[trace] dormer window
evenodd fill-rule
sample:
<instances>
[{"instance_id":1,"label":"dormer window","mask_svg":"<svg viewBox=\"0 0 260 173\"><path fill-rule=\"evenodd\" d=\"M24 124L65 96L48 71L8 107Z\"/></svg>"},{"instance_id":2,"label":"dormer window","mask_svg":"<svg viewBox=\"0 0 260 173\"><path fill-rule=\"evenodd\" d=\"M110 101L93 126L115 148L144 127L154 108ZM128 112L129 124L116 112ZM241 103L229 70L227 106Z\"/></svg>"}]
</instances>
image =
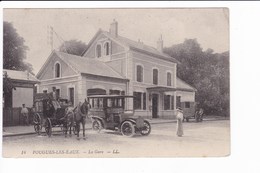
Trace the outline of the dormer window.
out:
<instances>
[{"instance_id":1,"label":"dormer window","mask_svg":"<svg viewBox=\"0 0 260 173\"><path fill-rule=\"evenodd\" d=\"M61 76L61 66L59 62L56 62L54 66L54 77L56 78L60 78Z\"/></svg>"},{"instance_id":2,"label":"dormer window","mask_svg":"<svg viewBox=\"0 0 260 173\"><path fill-rule=\"evenodd\" d=\"M96 56L97 58L101 57L101 45L99 43L96 47Z\"/></svg>"},{"instance_id":3,"label":"dormer window","mask_svg":"<svg viewBox=\"0 0 260 173\"><path fill-rule=\"evenodd\" d=\"M110 45L109 47L109 42L106 42L104 45L104 50L105 56L108 56L110 53L110 48L109 50Z\"/></svg>"}]
</instances>

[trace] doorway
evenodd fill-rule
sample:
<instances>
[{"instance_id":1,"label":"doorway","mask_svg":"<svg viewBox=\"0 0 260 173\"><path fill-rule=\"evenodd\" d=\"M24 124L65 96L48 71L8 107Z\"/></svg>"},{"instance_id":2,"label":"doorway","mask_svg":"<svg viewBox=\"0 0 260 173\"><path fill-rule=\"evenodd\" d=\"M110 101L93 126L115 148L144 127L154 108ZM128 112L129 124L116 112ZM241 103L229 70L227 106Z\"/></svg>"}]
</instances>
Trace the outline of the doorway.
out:
<instances>
[{"instance_id":1,"label":"doorway","mask_svg":"<svg viewBox=\"0 0 260 173\"><path fill-rule=\"evenodd\" d=\"M152 118L158 118L158 94L152 94Z\"/></svg>"}]
</instances>

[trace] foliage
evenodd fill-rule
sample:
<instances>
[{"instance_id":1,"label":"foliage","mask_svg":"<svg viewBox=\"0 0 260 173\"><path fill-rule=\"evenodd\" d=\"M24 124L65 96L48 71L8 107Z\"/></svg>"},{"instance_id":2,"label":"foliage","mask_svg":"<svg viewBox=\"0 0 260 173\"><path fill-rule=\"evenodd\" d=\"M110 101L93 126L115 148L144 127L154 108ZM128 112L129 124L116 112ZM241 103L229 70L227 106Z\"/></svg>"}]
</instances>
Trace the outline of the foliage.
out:
<instances>
[{"instance_id":1,"label":"foliage","mask_svg":"<svg viewBox=\"0 0 260 173\"><path fill-rule=\"evenodd\" d=\"M3 94L11 93L13 88L14 90L15 88L12 81L11 80L8 76L7 73L3 73Z\"/></svg>"},{"instance_id":2,"label":"foliage","mask_svg":"<svg viewBox=\"0 0 260 173\"><path fill-rule=\"evenodd\" d=\"M33 70L32 65L24 61L26 58L26 52L29 48L25 45L24 40L21 36L19 36L16 30L11 23L4 21L3 26L3 68L6 69L22 71L28 70L30 73Z\"/></svg>"},{"instance_id":3,"label":"foliage","mask_svg":"<svg viewBox=\"0 0 260 173\"><path fill-rule=\"evenodd\" d=\"M16 90L12 81L8 76L6 72L4 72L3 75L3 99L4 103L3 101L3 106L7 108L7 107L11 107L12 105L12 91L13 89Z\"/></svg>"},{"instance_id":4,"label":"foliage","mask_svg":"<svg viewBox=\"0 0 260 173\"><path fill-rule=\"evenodd\" d=\"M196 96L196 101L200 107L204 108L206 114L216 114L225 116L229 116L229 52L220 53L216 53L211 49L203 51L196 39L186 39L183 43L172 46L164 49L164 52L168 54L176 59L180 62L177 69L177 76L183 80L197 89Z\"/></svg>"},{"instance_id":5,"label":"foliage","mask_svg":"<svg viewBox=\"0 0 260 173\"><path fill-rule=\"evenodd\" d=\"M78 55L78 56L82 55L82 53L87 49L87 45L84 42L76 40L68 40L70 41L66 41L59 47L59 51L64 52L69 54Z\"/></svg>"}]
</instances>

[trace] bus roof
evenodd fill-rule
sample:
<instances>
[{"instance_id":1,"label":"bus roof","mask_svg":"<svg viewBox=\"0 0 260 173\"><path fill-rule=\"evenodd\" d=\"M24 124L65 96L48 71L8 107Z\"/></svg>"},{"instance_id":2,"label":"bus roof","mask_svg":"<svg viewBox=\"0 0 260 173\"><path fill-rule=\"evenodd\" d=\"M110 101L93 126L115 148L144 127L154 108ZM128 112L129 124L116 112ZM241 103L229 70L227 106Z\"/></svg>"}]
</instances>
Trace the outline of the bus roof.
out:
<instances>
[{"instance_id":1,"label":"bus roof","mask_svg":"<svg viewBox=\"0 0 260 173\"><path fill-rule=\"evenodd\" d=\"M134 98L134 96L128 95L93 95L91 96L86 97L88 98Z\"/></svg>"}]
</instances>

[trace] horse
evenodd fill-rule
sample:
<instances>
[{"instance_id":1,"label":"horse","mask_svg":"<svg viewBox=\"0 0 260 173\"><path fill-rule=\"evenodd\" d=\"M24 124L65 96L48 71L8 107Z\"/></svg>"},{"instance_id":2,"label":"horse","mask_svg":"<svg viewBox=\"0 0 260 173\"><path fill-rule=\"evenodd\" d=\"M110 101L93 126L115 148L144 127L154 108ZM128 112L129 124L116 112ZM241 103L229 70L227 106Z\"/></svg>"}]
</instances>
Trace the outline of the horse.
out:
<instances>
[{"instance_id":1,"label":"horse","mask_svg":"<svg viewBox=\"0 0 260 173\"><path fill-rule=\"evenodd\" d=\"M80 140L79 135L80 128L80 124L82 124L83 130L83 139L86 140L85 133L85 128L86 118L88 114L88 111L90 107L90 105L86 99L85 100L83 103L79 102L79 104L73 109L67 109L66 113L67 125L66 131L65 133L65 137L67 136L68 126L70 130L70 137L71 135L71 130L75 123L75 130L77 135L77 139Z\"/></svg>"},{"instance_id":2,"label":"horse","mask_svg":"<svg viewBox=\"0 0 260 173\"><path fill-rule=\"evenodd\" d=\"M74 119L74 108L72 107L67 107L65 110L65 115L64 120L65 118L64 124L65 130L64 128L65 132L65 137L67 137L67 133L69 129L69 134L71 138L71 135L72 137L71 132L74 127L75 122Z\"/></svg>"}]
</instances>

